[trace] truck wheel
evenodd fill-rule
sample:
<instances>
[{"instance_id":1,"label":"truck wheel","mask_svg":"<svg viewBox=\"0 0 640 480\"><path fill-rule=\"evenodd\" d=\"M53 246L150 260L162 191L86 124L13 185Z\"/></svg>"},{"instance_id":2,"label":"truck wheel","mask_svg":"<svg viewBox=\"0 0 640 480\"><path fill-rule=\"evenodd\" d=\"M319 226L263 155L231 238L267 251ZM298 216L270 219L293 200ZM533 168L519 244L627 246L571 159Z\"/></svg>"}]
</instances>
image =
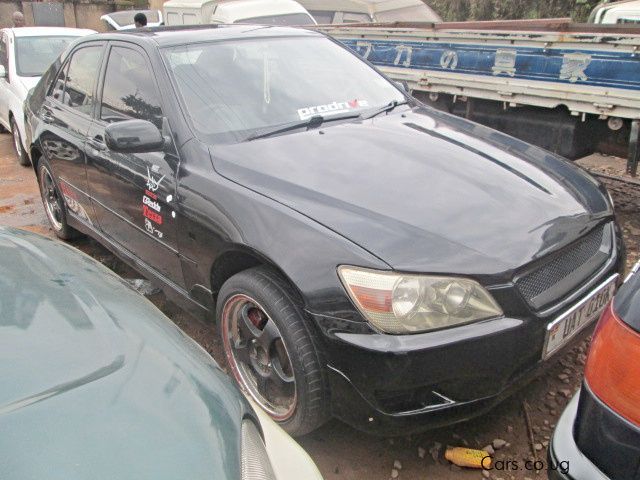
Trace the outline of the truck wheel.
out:
<instances>
[{"instance_id":1,"label":"truck wheel","mask_svg":"<svg viewBox=\"0 0 640 480\"><path fill-rule=\"evenodd\" d=\"M232 374L244 393L248 395L291 435L303 435L319 427L327 418L327 390L318 353L305 324L303 311L295 300L295 295L291 287L272 269L260 266L240 272L225 282L220 291L217 304L217 318L226 358Z\"/></svg>"},{"instance_id":2,"label":"truck wheel","mask_svg":"<svg viewBox=\"0 0 640 480\"><path fill-rule=\"evenodd\" d=\"M66 207L61 193L54 179L50 166L46 160L43 158L38 162L37 175L41 196L47 217L52 228L57 236L64 240L68 240L78 237L78 232L68 225Z\"/></svg>"},{"instance_id":3,"label":"truck wheel","mask_svg":"<svg viewBox=\"0 0 640 480\"><path fill-rule=\"evenodd\" d=\"M11 132L13 137L14 143L14 148L19 164L23 166L28 166L32 164L27 153L23 147L22 141L19 130L14 118L12 117L10 121L11 128Z\"/></svg>"}]
</instances>

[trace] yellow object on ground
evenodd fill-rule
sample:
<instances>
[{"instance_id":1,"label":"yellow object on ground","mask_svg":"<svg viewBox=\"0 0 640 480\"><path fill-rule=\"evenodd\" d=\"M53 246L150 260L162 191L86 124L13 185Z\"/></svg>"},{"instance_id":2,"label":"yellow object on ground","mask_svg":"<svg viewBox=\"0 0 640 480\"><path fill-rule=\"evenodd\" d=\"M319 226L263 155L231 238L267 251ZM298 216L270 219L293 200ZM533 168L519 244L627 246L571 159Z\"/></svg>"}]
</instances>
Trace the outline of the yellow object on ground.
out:
<instances>
[{"instance_id":1,"label":"yellow object on ground","mask_svg":"<svg viewBox=\"0 0 640 480\"><path fill-rule=\"evenodd\" d=\"M461 467L475 468L479 469L483 468L488 470L491 466L492 460L489 454L485 451L459 447L448 447L445 452L445 458L452 463Z\"/></svg>"}]
</instances>

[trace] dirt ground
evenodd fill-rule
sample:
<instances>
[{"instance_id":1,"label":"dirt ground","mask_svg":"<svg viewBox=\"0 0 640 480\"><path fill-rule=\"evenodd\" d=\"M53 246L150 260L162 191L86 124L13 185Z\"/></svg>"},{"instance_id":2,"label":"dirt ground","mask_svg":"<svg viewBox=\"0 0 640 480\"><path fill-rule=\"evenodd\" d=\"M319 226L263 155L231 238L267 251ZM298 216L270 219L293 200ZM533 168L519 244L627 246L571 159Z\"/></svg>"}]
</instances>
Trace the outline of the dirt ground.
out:
<instances>
[{"instance_id":1,"label":"dirt ground","mask_svg":"<svg viewBox=\"0 0 640 480\"><path fill-rule=\"evenodd\" d=\"M537 458L546 464L546 451L552 430L565 405L580 385L588 342L584 341L550 363L547 371L518 393L481 418L462 424L418 435L388 439L374 437L363 434L334 420L299 441L315 461L326 479L347 480L352 479L383 480L396 477L401 480L420 479L529 479L546 478L546 470L536 472L524 469L524 459ZM34 173L30 168L20 167L15 160L9 135L3 133L0 137L0 224L23 228L51 236L39 195ZM638 259L638 241L640 237L640 184L626 184L615 178L624 174L624 160L596 155L578 161L584 166L611 178L602 178L609 187L616 204L619 221L623 228L628 254L628 266ZM495 459L519 461L520 470L483 472L455 467L441 458L446 445L482 448L493 443L502 448L496 449ZM173 321L200 343L221 363L220 347L212 325L195 320L164 299L163 294L157 293L150 297ZM73 244L127 278L140 278L137 274L116 259L93 240L81 239ZM524 412L525 407L529 411L534 442L530 442Z\"/></svg>"}]
</instances>

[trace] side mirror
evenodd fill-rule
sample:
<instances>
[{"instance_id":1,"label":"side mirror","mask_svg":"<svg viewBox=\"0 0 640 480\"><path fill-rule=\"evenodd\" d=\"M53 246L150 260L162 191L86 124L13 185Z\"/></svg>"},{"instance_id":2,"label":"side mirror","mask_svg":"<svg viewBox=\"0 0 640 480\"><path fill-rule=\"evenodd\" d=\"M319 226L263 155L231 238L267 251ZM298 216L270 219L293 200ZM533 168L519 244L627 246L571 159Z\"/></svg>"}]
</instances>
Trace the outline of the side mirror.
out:
<instances>
[{"instance_id":1,"label":"side mirror","mask_svg":"<svg viewBox=\"0 0 640 480\"><path fill-rule=\"evenodd\" d=\"M112 123L105 128L105 142L108 148L114 152L127 153L138 153L158 151L163 149L165 142L160 130L151 122L144 120L135 119Z\"/></svg>"},{"instance_id":2,"label":"side mirror","mask_svg":"<svg viewBox=\"0 0 640 480\"><path fill-rule=\"evenodd\" d=\"M0 78L4 78L6 79L8 75L4 65L0 65Z\"/></svg>"}]
</instances>

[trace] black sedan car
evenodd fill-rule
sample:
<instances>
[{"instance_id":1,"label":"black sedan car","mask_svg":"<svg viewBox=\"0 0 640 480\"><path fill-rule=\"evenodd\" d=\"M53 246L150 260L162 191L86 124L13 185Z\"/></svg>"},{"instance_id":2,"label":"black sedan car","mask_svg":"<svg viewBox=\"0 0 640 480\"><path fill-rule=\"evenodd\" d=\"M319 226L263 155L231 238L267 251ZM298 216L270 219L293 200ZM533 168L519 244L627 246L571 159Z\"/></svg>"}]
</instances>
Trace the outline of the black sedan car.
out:
<instances>
[{"instance_id":1,"label":"black sedan car","mask_svg":"<svg viewBox=\"0 0 640 480\"><path fill-rule=\"evenodd\" d=\"M364 61L326 36L307 30L243 25L192 29L166 28L91 36L77 42L52 66L29 99L30 150L49 220L59 237L69 239L78 231L91 235L157 283L189 310L216 317L230 369L240 386L291 434L307 433L333 415L358 428L381 433L403 433L467 419L495 405L594 320L613 293L623 255L611 203L604 188L583 170L552 154L479 125L422 106Z\"/></svg>"},{"instance_id":2,"label":"black sedan car","mask_svg":"<svg viewBox=\"0 0 640 480\"><path fill-rule=\"evenodd\" d=\"M639 262L631 275L620 289L614 300L604 311L595 331L586 365L583 386L579 394L575 396L564 411L556 428L548 454L551 466L549 478L556 480L640 480L640 274Z\"/></svg>"}]
</instances>

